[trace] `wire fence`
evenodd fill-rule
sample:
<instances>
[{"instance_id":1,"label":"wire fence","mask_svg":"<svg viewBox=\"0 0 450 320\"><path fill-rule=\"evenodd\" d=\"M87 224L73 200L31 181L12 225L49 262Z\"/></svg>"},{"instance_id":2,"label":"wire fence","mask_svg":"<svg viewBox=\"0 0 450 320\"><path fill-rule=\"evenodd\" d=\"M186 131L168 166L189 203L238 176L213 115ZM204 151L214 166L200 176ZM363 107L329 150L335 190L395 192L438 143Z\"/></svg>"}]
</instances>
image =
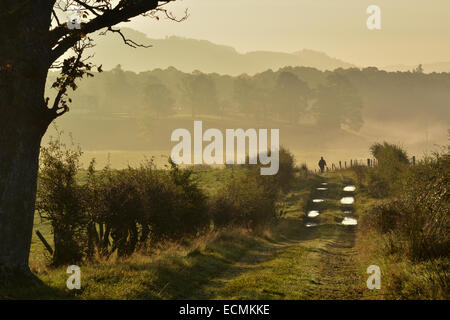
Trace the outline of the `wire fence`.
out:
<instances>
[{"instance_id":1,"label":"wire fence","mask_svg":"<svg viewBox=\"0 0 450 320\"><path fill-rule=\"evenodd\" d=\"M331 166L326 166L324 169L325 172L335 171L339 170L348 169L353 167L360 166L374 167L378 165L378 163L377 159L373 158L368 158L366 159L360 159L340 160L336 163L332 163ZM410 163L413 165L417 164L416 163L416 157L412 155ZM322 170L316 168L314 171L316 173L321 171Z\"/></svg>"}]
</instances>

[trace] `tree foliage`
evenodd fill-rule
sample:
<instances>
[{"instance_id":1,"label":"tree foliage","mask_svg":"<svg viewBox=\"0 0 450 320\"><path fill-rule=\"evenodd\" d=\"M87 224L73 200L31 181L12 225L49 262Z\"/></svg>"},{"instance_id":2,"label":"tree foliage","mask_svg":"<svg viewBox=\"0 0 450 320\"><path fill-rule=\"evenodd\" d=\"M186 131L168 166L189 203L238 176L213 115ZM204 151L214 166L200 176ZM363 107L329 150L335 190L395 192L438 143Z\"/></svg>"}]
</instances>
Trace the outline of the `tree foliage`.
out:
<instances>
[{"instance_id":1,"label":"tree foliage","mask_svg":"<svg viewBox=\"0 0 450 320\"><path fill-rule=\"evenodd\" d=\"M359 130L362 125L362 121L361 110L363 105L360 97L357 91L348 79L344 76L337 73L334 73L328 76L326 84L320 85L317 90L315 103L313 108L318 117L319 124L325 128L336 129L343 125L355 130Z\"/></svg>"},{"instance_id":2,"label":"tree foliage","mask_svg":"<svg viewBox=\"0 0 450 320\"><path fill-rule=\"evenodd\" d=\"M274 106L276 106L279 116L295 124L300 116L306 114L307 103L310 96L310 90L308 84L298 78L295 74L284 71L279 74L276 83L272 97Z\"/></svg>"}]
</instances>

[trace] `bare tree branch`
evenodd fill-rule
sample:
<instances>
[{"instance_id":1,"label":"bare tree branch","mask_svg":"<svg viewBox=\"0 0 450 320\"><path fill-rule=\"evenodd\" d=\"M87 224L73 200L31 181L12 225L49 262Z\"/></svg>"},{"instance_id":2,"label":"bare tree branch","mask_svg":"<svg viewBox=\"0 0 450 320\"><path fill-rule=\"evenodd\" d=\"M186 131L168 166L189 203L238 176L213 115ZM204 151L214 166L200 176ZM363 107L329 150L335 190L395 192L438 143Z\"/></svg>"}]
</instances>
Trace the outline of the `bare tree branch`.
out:
<instances>
[{"instance_id":1,"label":"bare tree branch","mask_svg":"<svg viewBox=\"0 0 450 320\"><path fill-rule=\"evenodd\" d=\"M76 90L77 86L74 81L84 76L93 77L91 71L94 66L87 61L90 57L83 60L82 56L85 50L94 46L93 40L86 35L104 29L101 35L105 35L107 32L118 33L125 45L135 48L148 48L152 46L140 44L128 38L118 29L112 27L119 23L128 21L132 18L140 15L153 18L159 19L158 13L162 13L166 18L178 22L185 21L188 17L187 9L184 16L178 18L164 7L168 3L176 0L159 1L155 0L120 0L113 8L111 0L59 0L54 3L53 14L57 22L57 26L48 32L50 36L51 54L48 63L50 69L61 69L61 74L52 85L58 92L51 108L48 104L48 99L44 102L51 121L69 111L68 105L71 101L67 93L68 89ZM61 12L65 12L70 6L75 4L79 5L84 18L89 12L95 16L92 20L81 24L79 29L70 30L66 25L59 22L55 8ZM57 61L70 47L74 50L75 56L62 61ZM101 73L101 66L96 70Z\"/></svg>"},{"instance_id":2,"label":"bare tree branch","mask_svg":"<svg viewBox=\"0 0 450 320\"><path fill-rule=\"evenodd\" d=\"M124 43L125 44L133 48L141 47L142 48L149 48L153 46L151 45L145 45L137 43L134 41L125 37L125 36L121 31L120 29L113 29L112 27L108 27L104 32L100 33L102 35L106 35L106 34L108 31L119 34L121 37Z\"/></svg>"},{"instance_id":3,"label":"bare tree branch","mask_svg":"<svg viewBox=\"0 0 450 320\"><path fill-rule=\"evenodd\" d=\"M51 64L86 35L102 29L111 27L119 23L128 21L132 18L139 15L144 14L150 11L161 8L161 4L158 2L164 2L164 5L175 0L157 1L159 0L121 0L114 8L106 10L102 14L97 16L87 23L82 23L80 30L68 30L70 29L60 27L50 31L50 41L53 49L50 57L49 66ZM79 1L84 3L87 1Z\"/></svg>"}]
</instances>

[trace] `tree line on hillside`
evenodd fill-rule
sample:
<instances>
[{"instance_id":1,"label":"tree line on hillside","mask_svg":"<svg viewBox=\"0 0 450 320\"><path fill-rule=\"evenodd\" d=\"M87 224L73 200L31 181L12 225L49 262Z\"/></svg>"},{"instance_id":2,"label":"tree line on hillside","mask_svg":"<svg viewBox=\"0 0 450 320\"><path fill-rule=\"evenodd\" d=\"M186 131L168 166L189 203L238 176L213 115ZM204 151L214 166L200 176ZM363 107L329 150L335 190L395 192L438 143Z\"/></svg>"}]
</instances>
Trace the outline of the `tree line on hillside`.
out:
<instances>
[{"instance_id":1,"label":"tree line on hillside","mask_svg":"<svg viewBox=\"0 0 450 320\"><path fill-rule=\"evenodd\" d=\"M133 72L125 71L119 65L113 70L101 73L83 82L73 96L74 108L85 112L108 113L124 113L141 118L159 118L177 114L189 114L193 117L204 115L224 116L228 115L241 116L258 120L280 120L296 125L300 119L312 119L318 125L333 129L337 129L343 126L357 131L363 125L363 107L365 116L380 120L385 119L387 114L391 120L403 120L413 114L417 116L423 115L444 121L448 120L447 102L450 98L450 74L425 74L418 68L411 72L403 72L390 73L373 68L359 69L337 69L332 72L303 67L287 67L275 72L271 70L251 76L245 74L235 77L216 74L205 74L200 72L184 73L173 68L164 70L158 69L137 74Z\"/></svg>"}]
</instances>

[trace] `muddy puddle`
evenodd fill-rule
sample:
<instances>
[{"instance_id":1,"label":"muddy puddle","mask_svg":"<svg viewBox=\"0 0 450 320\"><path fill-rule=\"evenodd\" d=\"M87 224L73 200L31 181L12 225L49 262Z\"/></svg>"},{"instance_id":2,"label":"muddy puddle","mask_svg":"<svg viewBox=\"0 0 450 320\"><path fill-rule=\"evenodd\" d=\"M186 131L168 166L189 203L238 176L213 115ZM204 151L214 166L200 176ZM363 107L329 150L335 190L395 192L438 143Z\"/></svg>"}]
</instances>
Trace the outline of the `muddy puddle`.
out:
<instances>
[{"instance_id":1,"label":"muddy puddle","mask_svg":"<svg viewBox=\"0 0 450 320\"><path fill-rule=\"evenodd\" d=\"M317 223L313 222L308 222L304 225L306 225L306 227L314 227L318 225Z\"/></svg>"},{"instance_id":2,"label":"muddy puddle","mask_svg":"<svg viewBox=\"0 0 450 320\"><path fill-rule=\"evenodd\" d=\"M354 197L343 197L340 201L340 203L345 205L349 205L354 203Z\"/></svg>"},{"instance_id":3,"label":"muddy puddle","mask_svg":"<svg viewBox=\"0 0 450 320\"><path fill-rule=\"evenodd\" d=\"M308 212L307 216L310 217L317 217L319 215L319 211L315 210L312 210Z\"/></svg>"},{"instance_id":4,"label":"muddy puddle","mask_svg":"<svg viewBox=\"0 0 450 320\"><path fill-rule=\"evenodd\" d=\"M344 217L343 221L341 223L344 225L357 225L357 219L352 217Z\"/></svg>"}]
</instances>

